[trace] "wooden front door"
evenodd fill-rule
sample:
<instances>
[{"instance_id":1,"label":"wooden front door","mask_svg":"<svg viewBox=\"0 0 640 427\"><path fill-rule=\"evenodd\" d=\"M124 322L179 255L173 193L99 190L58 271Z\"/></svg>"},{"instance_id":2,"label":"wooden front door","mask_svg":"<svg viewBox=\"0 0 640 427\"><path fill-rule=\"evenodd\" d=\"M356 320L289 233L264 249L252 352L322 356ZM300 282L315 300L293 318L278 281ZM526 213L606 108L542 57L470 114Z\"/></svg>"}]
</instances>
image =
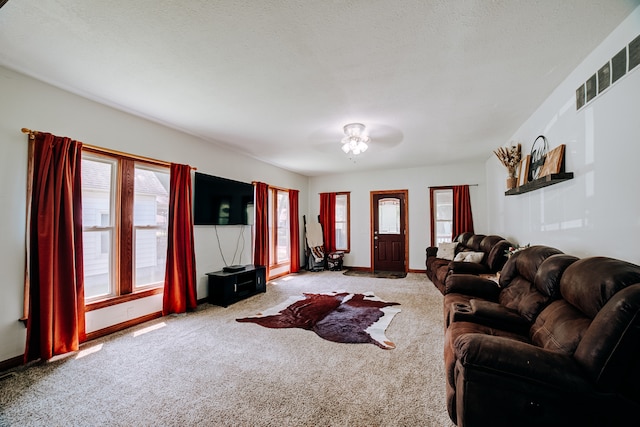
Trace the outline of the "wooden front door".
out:
<instances>
[{"instance_id":1,"label":"wooden front door","mask_svg":"<svg viewBox=\"0 0 640 427\"><path fill-rule=\"evenodd\" d=\"M407 271L408 248L407 217L407 190L397 190L393 191L385 191L371 192L372 232L372 266L374 271Z\"/></svg>"}]
</instances>

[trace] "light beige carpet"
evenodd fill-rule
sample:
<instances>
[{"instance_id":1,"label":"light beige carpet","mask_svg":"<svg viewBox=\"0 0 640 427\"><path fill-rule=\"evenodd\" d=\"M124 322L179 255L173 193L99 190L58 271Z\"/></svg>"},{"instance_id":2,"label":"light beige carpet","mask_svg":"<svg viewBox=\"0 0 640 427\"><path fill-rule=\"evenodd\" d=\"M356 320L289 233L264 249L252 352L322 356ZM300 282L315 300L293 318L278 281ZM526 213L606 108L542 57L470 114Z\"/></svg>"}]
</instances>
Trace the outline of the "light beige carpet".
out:
<instances>
[{"instance_id":1,"label":"light beige carpet","mask_svg":"<svg viewBox=\"0 0 640 427\"><path fill-rule=\"evenodd\" d=\"M266 292L225 308L203 304L197 312L181 316L170 316L85 344L81 352L60 360L17 370L0 381L0 426L387 426L452 426L446 412L442 352L443 340L442 297L424 274L410 274L404 279L377 279L344 276L341 271L295 274L268 284ZM303 292L323 292L335 290L364 293L370 290L384 300L399 302L401 309L385 333L397 345L393 351L368 344L341 344L324 340L309 331L297 329L270 329L254 324L235 322L236 318L249 316Z\"/></svg>"}]
</instances>

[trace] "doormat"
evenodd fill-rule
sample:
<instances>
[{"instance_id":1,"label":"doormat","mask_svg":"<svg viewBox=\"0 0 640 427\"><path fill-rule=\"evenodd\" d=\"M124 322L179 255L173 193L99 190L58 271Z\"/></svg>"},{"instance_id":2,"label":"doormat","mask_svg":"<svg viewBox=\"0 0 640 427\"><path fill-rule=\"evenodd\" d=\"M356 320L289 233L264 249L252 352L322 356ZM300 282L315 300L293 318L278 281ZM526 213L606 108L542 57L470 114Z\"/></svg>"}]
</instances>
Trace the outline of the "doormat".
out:
<instances>
[{"instance_id":1,"label":"doormat","mask_svg":"<svg viewBox=\"0 0 640 427\"><path fill-rule=\"evenodd\" d=\"M330 341L342 343L371 343L383 349L395 349L395 344L387 339L385 331L395 315L402 310L396 307L399 303L383 301L372 293L356 294L339 291L317 294L305 293L300 296L293 296L283 303L250 317L235 319L239 322L252 322L268 328L299 328L313 331L322 338Z\"/></svg>"},{"instance_id":2,"label":"doormat","mask_svg":"<svg viewBox=\"0 0 640 427\"><path fill-rule=\"evenodd\" d=\"M372 271L352 270L346 270L343 274L347 276L361 277L378 278L396 279L401 278L405 278L407 274L406 272L392 271L376 271L370 272Z\"/></svg>"}]
</instances>

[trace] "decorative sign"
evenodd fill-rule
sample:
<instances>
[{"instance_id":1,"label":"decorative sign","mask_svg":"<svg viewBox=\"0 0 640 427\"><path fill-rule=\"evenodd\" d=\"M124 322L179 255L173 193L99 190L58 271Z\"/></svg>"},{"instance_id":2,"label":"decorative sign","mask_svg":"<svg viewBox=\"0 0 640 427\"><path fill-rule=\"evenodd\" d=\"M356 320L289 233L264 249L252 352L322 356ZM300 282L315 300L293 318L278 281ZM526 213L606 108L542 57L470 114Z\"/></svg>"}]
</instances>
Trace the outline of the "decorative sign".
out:
<instances>
[{"instance_id":1,"label":"decorative sign","mask_svg":"<svg viewBox=\"0 0 640 427\"><path fill-rule=\"evenodd\" d=\"M529 173L529 177L528 181L534 180L540 177L540 172L544 164L545 160L548 150L548 143L546 138L542 134L536 138L533 144L530 155Z\"/></svg>"},{"instance_id":2,"label":"decorative sign","mask_svg":"<svg viewBox=\"0 0 640 427\"><path fill-rule=\"evenodd\" d=\"M562 144L550 151L547 155L543 166L540 172L539 177L555 174L562 172L564 172L563 164L564 158L565 146L566 145Z\"/></svg>"}]
</instances>

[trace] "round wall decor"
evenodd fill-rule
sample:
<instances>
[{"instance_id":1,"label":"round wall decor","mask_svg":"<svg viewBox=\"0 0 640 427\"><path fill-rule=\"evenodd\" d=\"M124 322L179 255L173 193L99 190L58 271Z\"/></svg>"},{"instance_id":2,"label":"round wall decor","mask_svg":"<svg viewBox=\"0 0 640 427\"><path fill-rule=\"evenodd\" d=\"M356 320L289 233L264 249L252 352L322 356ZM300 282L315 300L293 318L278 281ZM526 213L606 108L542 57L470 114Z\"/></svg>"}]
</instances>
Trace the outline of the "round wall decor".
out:
<instances>
[{"instance_id":1,"label":"round wall decor","mask_svg":"<svg viewBox=\"0 0 640 427\"><path fill-rule=\"evenodd\" d=\"M546 137L540 135L535 139L532 147L530 156L529 177L529 182L538 178L546 157L548 150L548 143Z\"/></svg>"}]
</instances>

